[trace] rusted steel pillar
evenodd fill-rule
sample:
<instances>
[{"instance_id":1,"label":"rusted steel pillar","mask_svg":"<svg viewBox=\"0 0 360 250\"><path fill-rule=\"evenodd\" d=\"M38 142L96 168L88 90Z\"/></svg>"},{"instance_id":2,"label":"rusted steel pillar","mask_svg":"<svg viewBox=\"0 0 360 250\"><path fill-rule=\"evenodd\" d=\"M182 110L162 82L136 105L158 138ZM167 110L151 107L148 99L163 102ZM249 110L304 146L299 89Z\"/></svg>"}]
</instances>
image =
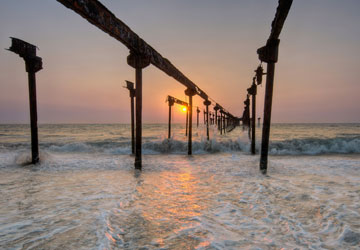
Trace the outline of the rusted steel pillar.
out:
<instances>
[{"instance_id":1,"label":"rusted steel pillar","mask_svg":"<svg viewBox=\"0 0 360 250\"><path fill-rule=\"evenodd\" d=\"M250 102L249 95L247 95L247 97L245 101L244 102L245 108L244 106L243 119L243 131L246 128L250 129ZM250 134L249 135L250 137Z\"/></svg>"},{"instance_id":2,"label":"rusted steel pillar","mask_svg":"<svg viewBox=\"0 0 360 250\"><path fill-rule=\"evenodd\" d=\"M28 73L29 102L30 112L31 136L32 165L39 162L39 153L38 136L37 113L36 83L36 77L35 73L42 69L42 58L36 56L36 46L16 38L12 38L12 45L8 50L13 52L17 54L24 59L26 66L26 70Z\"/></svg>"},{"instance_id":3,"label":"rusted steel pillar","mask_svg":"<svg viewBox=\"0 0 360 250\"><path fill-rule=\"evenodd\" d=\"M267 172L268 154L270 131L271 118L272 102L273 90L274 78L275 64L278 58L278 49L280 41L279 39L272 39L268 40L266 46L258 49L259 59L267 63L266 88L265 93L264 112L263 121L262 140L261 151L260 166L260 170L264 175Z\"/></svg>"},{"instance_id":4,"label":"rusted steel pillar","mask_svg":"<svg viewBox=\"0 0 360 250\"><path fill-rule=\"evenodd\" d=\"M129 93L131 101L131 137L131 144L132 154L136 153L135 152L135 134L134 111L134 100L135 94L134 83L129 81L126 81L127 86L126 87L129 91Z\"/></svg>"},{"instance_id":5,"label":"rusted steel pillar","mask_svg":"<svg viewBox=\"0 0 360 250\"><path fill-rule=\"evenodd\" d=\"M209 140L209 115L208 117L209 111L209 105L212 103L208 100L206 100L205 99L204 104L206 107L206 119L207 135L207 140Z\"/></svg>"},{"instance_id":6,"label":"rusted steel pillar","mask_svg":"<svg viewBox=\"0 0 360 250\"><path fill-rule=\"evenodd\" d=\"M135 152L135 119L134 115L135 117L134 110L134 104L135 90L134 90L131 97L131 130L132 146L132 154L136 153Z\"/></svg>"},{"instance_id":7,"label":"rusted steel pillar","mask_svg":"<svg viewBox=\"0 0 360 250\"><path fill-rule=\"evenodd\" d=\"M255 152L255 139L256 133L255 129L256 109L256 102L257 86L255 83L256 76L255 78L254 76L253 81L251 87L247 89L248 93L248 94L252 96L252 108L251 127L251 152L254 156Z\"/></svg>"},{"instance_id":8,"label":"rusted steel pillar","mask_svg":"<svg viewBox=\"0 0 360 250\"><path fill-rule=\"evenodd\" d=\"M200 110L197 106L197 128L199 125L199 116Z\"/></svg>"},{"instance_id":9,"label":"rusted steel pillar","mask_svg":"<svg viewBox=\"0 0 360 250\"><path fill-rule=\"evenodd\" d=\"M189 107L186 107L186 123L185 136L188 136L188 125L189 121L188 123L189 113Z\"/></svg>"},{"instance_id":10,"label":"rusted steel pillar","mask_svg":"<svg viewBox=\"0 0 360 250\"><path fill-rule=\"evenodd\" d=\"M142 169L142 149L141 151L142 143L142 69L146 67L150 64L150 60L147 56L135 53L137 52L130 51L130 55L127 58L127 62L131 67L135 68L135 72L136 86L135 90L136 102L136 132L135 155L135 169Z\"/></svg>"},{"instance_id":11,"label":"rusted steel pillar","mask_svg":"<svg viewBox=\"0 0 360 250\"><path fill-rule=\"evenodd\" d=\"M225 123L224 128L224 133L227 133L227 129L226 131L227 127L227 120L228 118L227 113L224 117L224 125Z\"/></svg>"},{"instance_id":12,"label":"rusted steel pillar","mask_svg":"<svg viewBox=\"0 0 360 250\"><path fill-rule=\"evenodd\" d=\"M168 126L168 139L172 138L171 137L171 106L172 106L169 101L169 111Z\"/></svg>"},{"instance_id":13,"label":"rusted steel pillar","mask_svg":"<svg viewBox=\"0 0 360 250\"><path fill-rule=\"evenodd\" d=\"M36 86L36 78L35 73L38 72L34 68L33 62L27 62L26 65L27 70L28 74L29 94L30 117L31 123L31 130L32 152L32 163L34 164L39 162L39 156L38 135L37 114L37 107Z\"/></svg>"},{"instance_id":14,"label":"rusted steel pillar","mask_svg":"<svg viewBox=\"0 0 360 250\"><path fill-rule=\"evenodd\" d=\"M222 119L222 113L220 112L218 119L218 129L220 132L221 135L222 133L222 121L221 123Z\"/></svg>"},{"instance_id":15,"label":"rusted steel pillar","mask_svg":"<svg viewBox=\"0 0 360 250\"><path fill-rule=\"evenodd\" d=\"M220 110L219 125L220 134L222 135L222 130L223 132L222 127L222 122L223 112L224 111Z\"/></svg>"},{"instance_id":16,"label":"rusted steel pillar","mask_svg":"<svg viewBox=\"0 0 360 250\"><path fill-rule=\"evenodd\" d=\"M255 129L256 123L256 85L254 85L255 89L255 93L253 94L252 95L252 141L251 150L252 154L255 154L255 145L256 127Z\"/></svg>"},{"instance_id":17,"label":"rusted steel pillar","mask_svg":"<svg viewBox=\"0 0 360 250\"><path fill-rule=\"evenodd\" d=\"M219 107L218 108L217 103L214 108L215 112L215 124L218 128L218 116L217 111L218 113Z\"/></svg>"},{"instance_id":18,"label":"rusted steel pillar","mask_svg":"<svg viewBox=\"0 0 360 250\"><path fill-rule=\"evenodd\" d=\"M227 114L223 113L223 132L225 135L226 131L226 124L225 123L226 115Z\"/></svg>"},{"instance_id":19,"label":"rusted steel pillar","mask_svg":"<svg viewBox=\"0 0 360 250\"><path fill-rule=\"evenodd\" d=\"M188 97L189 95L189 108L188 106L189 114L189 127L188 144L188 155L191 155L192 153L192 98L196 93L196 91L192 89L189 88L185 90L185 93Z\"/></svg>"},{"instance_id":20,"label":"rusted steel pillar","mask_svg":"<svg viewBox=\"0 0 360 250\"><path fill-rule=\"evenodd\" d=\"M173 97L172 99L169 95L168 97L169 113L168 129L168 139L172 138L171 137L171 108L174 104L174 102Z\"/></svg>"}]
</instances>

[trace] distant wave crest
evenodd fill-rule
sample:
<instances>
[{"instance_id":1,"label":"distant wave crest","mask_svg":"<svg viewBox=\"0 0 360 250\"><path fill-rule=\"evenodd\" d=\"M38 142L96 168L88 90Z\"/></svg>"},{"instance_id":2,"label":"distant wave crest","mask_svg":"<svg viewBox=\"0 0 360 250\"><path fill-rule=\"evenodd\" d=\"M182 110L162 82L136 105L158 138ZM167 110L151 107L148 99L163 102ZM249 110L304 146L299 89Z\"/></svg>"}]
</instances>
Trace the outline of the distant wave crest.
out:
<instances>
[{"instance_id":1,"label":"distant wave crest","mask_svg":"<svg viewBox=\"0 0 360 250\"><path fill-rule=\"evenodd\" d=\"M351 137L343 137L323 139L316 138L296 139L280 141L272 141L270 144L269 155L312 155L335 154L356 154L360 153L360 136L353 136ZM105 141L98 142L82 142L60 143L40 143L40 150L51 152L64 153L94 153L117 154L131 154L131 143L128 141L117 142ZM221 141L216 139L196 141L192 142L193 153L197 154L201 154L225 152L240 152L249 153L250 149L250 143L248 139L240 138L233 140L225 140ZM171 139L160 139L156 140L152 139L145 139L142 146L144 154L183 154L187 153L188 142ZM31 148L29 143L18 143L16 144L4 144L0 145L0 151L23 151ZM259 153L260 144L257 140L256 149Z\"/></svg>"},{"instance_id":2,"label":"distant wave crest","mask_svg":"<svg viewBox=\"0 0 360 250\"><path fill-rule=\"evenodd\" d=\"M276 142L272 142L270 145L270 154L275 155L310 155L333 154L349 154L360 153L360 137L359 136L355 137L342 137L326 139L313 138L301 139L295 139Z\"/></svg>"}]
</instances>

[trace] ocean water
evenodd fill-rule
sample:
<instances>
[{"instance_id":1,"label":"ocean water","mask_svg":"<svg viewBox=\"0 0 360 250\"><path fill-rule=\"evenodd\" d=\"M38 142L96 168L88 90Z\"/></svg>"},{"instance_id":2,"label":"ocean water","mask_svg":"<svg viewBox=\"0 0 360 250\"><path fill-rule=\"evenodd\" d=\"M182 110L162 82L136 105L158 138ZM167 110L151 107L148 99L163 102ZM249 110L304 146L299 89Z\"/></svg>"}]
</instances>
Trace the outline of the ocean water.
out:
<instances>
[{"instance_id":1,"label":"ocean water","mask_svg":"<svg viewBox=\"0 0 360 250\"><path fill-rule=\"evenodd\" d=\"M0 125L0 249L360 249L360 124L274 124L271 129L271 137L268 176L259 173L259 155L253 156L249 153L250 145L247 131L239 127L226 135L219 135L215 127L211 128L210 141L206 140L204 125L194 129L193 140L193 155L188 157L184 125L174 124L172 138L167 140L167 124L146 124L143 130L143 171L134 171L134 158L130 154L130 125L114 124L78 125L39 125L41 163L35 166L26 164L30 158L30 133L28 125ZM261 141L261 128L257 127L257 151Z\"/></svg>"}]
</instances>

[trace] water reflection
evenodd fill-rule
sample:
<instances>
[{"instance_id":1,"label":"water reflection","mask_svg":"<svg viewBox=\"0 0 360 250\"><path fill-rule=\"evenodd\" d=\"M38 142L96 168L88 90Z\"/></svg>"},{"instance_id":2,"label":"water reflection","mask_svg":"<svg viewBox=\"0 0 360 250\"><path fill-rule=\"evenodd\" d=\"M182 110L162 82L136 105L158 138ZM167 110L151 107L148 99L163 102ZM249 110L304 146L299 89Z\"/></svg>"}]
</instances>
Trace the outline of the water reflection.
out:
<instances>
[{"instance_id":1,"label":"water reflection","mask_svg":"<svg viewBox=\"0 0 360 250\"><path fill-rule=\"evenodd\" d=\"M121 203L109 216L107 227L105 235L112 247L117 248L130 246L134 247L147 245L149 244L153 247L173 246L172 249L181 249L186 246L198 247L205 247L210 243L199 240L206 237L204 232L194 232L194 237L190 235L188 231L197 227L200 223L197 217L201 215L203 210L206 210L209 203L202 201L206 196L207 191L200 185L200 179L193 175L192 168L187 159L176 165L182 167L167 171L135 171L134 174L135 185L131 194L131 200L128 204ZM183 241L186 237L186 243Z\"/></svg>"}]
</instances>

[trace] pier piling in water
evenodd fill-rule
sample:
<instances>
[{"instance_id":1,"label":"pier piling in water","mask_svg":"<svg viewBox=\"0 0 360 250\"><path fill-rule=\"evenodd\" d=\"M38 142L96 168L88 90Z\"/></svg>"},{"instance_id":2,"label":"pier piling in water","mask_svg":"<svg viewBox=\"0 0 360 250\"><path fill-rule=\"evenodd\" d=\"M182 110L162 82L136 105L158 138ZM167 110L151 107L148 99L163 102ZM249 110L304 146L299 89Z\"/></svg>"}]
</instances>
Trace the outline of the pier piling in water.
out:
<instances>
[{"instance_id":1,"label":"pier piling in water","mask_svg":"<svg viewBox=\"0 0 360 250\"><path fill-rule=\"evenodd\" d=\"M220 135L222 135L222 130L223 132L222 126L222 122L223 112L224 111L220 110L219 125Z\"/></svg>"},{"instance_id":2,"label":"pier piling in water","mask_svg":"<svg viewBox=\"0 0 360 250\"><path fill-rule=\"evenodd\" d=\"M219 108L217 104L216 104L214 108L215 112L215 124L218 128L218 112Z\"/></svg>"},{"instance_id":3,"label":"pier piling in water","mask_svg":"<svg viewBox=\"0 0 360 250\"><path fill-rule=\"evenodd\" d=\"M130 51L130 55L127 58L127 62L131 67L135 68L135 76L136 82L135 80L136 88L135 86L136 106L136 126L135 161L135 165L134 163L136 169L141 169L142 167L142 110L142 69L146 67L151 63L149 57L142 54L139 54L133 51Z\"/></svg>"},{"instance_id":4,"label":"pier piling in water","mask_svg":"<svg viewBox=\"0 0 360 250\"><path fill-rule=\"evenodd\" d=\"M244 105L243 119L243 128L245 128L249 129L250 127L250 103L249 94L247 94L247 97L245 101L244 102L245 107Z\"/></svg>"},{"instance_id":5,"label":"pier piling in water","mask_svg":"<svg viewBox=\"0 0 360 250\"><path fill-rule=\"evenodd\" d=\"M275 62L270 60L267 66L266 88L265 92L264 113L263 120L262 141L261 148L260 169L263 174L266 174L267 170L268 155L269 141L270 134L271 116L272 106L273 86L274 80ZM276 47L277 45L278 47L278 41L277 43ZM275 53L277 54L277 50Z\"/></svg>"},{"instance_id":6,"label":"pier piling in water","mask_svg":"<svg viewBox=\"0 0 360 250\"><path fill-rule=\"evenodd\" d=\"M207 136L207 140L209 140L209 114L208 116L209 112L209 106L211 103L209 100L205 100L203 104L206 106L206 126Z\"/></svg>"},{"instance_id":7,"label":"pier piling in water","mask_svg":"<svg viewBox=\"0 0 360 250\"><path fill-rule=\"evenodd\" d=\"M39 162L39 154L38 135L37 112L36 82L36 73L42 69L42 59L36 55L36 46L16 38L12 38L12 45L8 50L13 52L17 54L24 59L26 67L26 71L28 74L29 101L30 113L31 137L31 146L32 164L35 164Z\"/></svg>"},{"instance_id":8,"label":"pier piling in water","mask_svg":"<svg viewBox=\"0 0 360 250\"><path fill-rule=\"evenodd\" d=\"M185 135L187 138L188 134L188 120L189 116L188 111L188 107L186 110L186 114L185 129Z\"/></svg>"},{"instance_id":9,"label":"pier piling in water","mask_svg":"<svg viewBox=\"0 0 360 250\"><path fill-rule=\"evenodd\" d=\"M294 0L279 0L279 4L276 12L275 17L271 25L271 32L265 46L262 47L257 50L258 55L261 62L266 62L267 64L266 87L265 91L264 112L263 121L262 138L261 151L260 166L260 170L263 174L267 174L268 154L270 131L271 119L272 103L273 89L275 68L275 64L278 60L279 43L280 43L279 37L285 21L293 1Z\"/></svg>"},{"instance_id":10,"label":"pier piling in water","mask_svg":"<svg viewBox=\"0 0 360 250\"><path fill-rule=\"evenodd\" d=\"M255 83L256 76L255 78L254 76L253 81L251 87L247 90L249 95L251 95L252 99L252 103L251 108L252 112L251 121L251 152L254 156L255 152L255 140L256 132L255 128L256 106L256 102L257 86Z\"/></svg>"},{"instance_id":11,"label":"pier piling in water","mask_svg":"<svg viewBox=\"0 0 360 250\"><path fill-rule=\"evenodd\" d=\"M199 127L199 116L200 110L197 106L197 111L196 109L197 113L197 127Z\"/></svg>"},{"instance_id":12,"label":"pier piling in water","mask_svg":"<svg viewBox=\"0 0 360 250\"><path fill-rule=\"evenodd\" d=\"M129 91L130 100L131 112L131 144L132 154L136 153L135 152L135 135L134 112L134 102L135 94L134 83L129 81L126 81L126 87Z\"/></svg>"},{"instance_id":13,"label":"pier piling in water","mask_svg":"<svg viewBox=\"0 0 360 250\"><path fill-rule=\"evenodd\" d=\"M187 110L188 112L189 123L188 124L188 155L191 155L192 153L192 98L196 93L196 91L190 88L189 88L185 90L185 94L189 97L189 105Z\"/></svg>"},{"instance_id":14,"label":"pier piling in water","mask_svg":"<svg viewBox=\"0 0 360 250\"><path fill-rule=\"evenodd\" d=\"M175 101L174 100L172 97L168 96L168 100L167 98L169 108L169 112L168 127L168 139L172 138L171 137L171 109L174 104Z\"/></svg>"},{"instance_id":15,"label":"pier piling in water","mask_svg":"<svg viewBox=\"0 0 360 250\"><path fill-rule=\"evenodd\" d=\"M226 132L226 126L225 121L226 117L226 113L225 112L223 113L222 122L223 134L227 133Z\"/></svg>"},{"instance_id":16,"label":"pier piling in water","mask_svg":"<svg viewBox=\"0 0 360 250\"><path fill-rule=\"evenodd\" d=\"M188 93L191 102L191 106L190 104L186 102L176 98L169 95L168 94L167 101L169 104L169 114L168 137L170 140L171 132L171 106L175 105L173 104L175 103L183 106L186 107L186 136L187 134L188 122L189 114L188 116L189 109L191 112L191 116L190 125L192 122L192 109L189 107L192 106L192 96L196 94L195 93L190 91L191 90L186 90L185 93ZM191 143L191 137L192 127L191 125L191 129L189 125L190 130L189 133L189 147L188 147L191 153L192 148Z\"/></svg>"}]
</instances>

